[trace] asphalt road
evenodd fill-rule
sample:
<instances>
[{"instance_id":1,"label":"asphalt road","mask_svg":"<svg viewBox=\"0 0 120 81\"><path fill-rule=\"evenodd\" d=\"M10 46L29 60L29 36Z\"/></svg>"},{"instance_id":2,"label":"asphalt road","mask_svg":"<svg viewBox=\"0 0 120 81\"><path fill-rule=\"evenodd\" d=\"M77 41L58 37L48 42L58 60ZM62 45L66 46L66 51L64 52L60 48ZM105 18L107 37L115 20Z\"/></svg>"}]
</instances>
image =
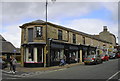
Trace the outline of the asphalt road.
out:
<instances>
[{"instance_id":1,"label":"asphalt road","mask_svg":"<svg viewBox=\"0 0 120 81\"><path fill-rule=\"evenodd\" d=\"M25 77L21 77L18 79L25 79L25 81L33 81L35 79L37 80L42 79L46 81L54 80L58 79L56 80L69 80L67 79L72 80L80 80L78 79L85 80L91 80L91 81L95 80L100 81L98 80L103 81L101 80L108 81L112 81L116 80L114 81L120 80L120 68L117 66L120 65L120 62L119 64L120 60L120 59L113 59L108 61L101 63L103 64L93 65L79 65L68 68L67 68L56 70L46 72L34 74L33 73ZM16 80L15 79L15 75L14 77L10 76L12 77L12 81ZM5 79L6 76L7 78L7 76L3 74ZM18 78L17 76L16 79Z\"/></svg>"},{"instance_id":2,"label":"asphalt road","mask_svg":"<svg viewBox=\"0 0 120 81\"><path fill-rule=\"evenodd\" d=\"M110 60L106 62L101 63L103 64L93 65L80 65L73 67L65 69L62 70L62 69L58 71L54 71L49 73L45 73L41 75L35 76L34 76L35 78L46 79L108 79L116 73L118 72L118 59L112 59L114 60ZM117 79L119 78L117 74L116 76L115 76L111 79Z\"/></svg>"}]
</instances>

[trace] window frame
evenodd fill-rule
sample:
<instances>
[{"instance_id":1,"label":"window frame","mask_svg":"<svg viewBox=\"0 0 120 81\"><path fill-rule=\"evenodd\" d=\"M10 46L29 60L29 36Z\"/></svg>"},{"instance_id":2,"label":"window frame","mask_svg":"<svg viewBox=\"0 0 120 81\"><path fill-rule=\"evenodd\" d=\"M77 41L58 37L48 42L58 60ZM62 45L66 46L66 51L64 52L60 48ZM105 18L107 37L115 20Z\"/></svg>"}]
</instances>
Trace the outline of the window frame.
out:
<instances>
[{"instance_id":1,"label":"window frame","mask_svg":"<svg viewBox=\"0 0 120 81\"><path fill-rule=\"evenodd\" d=\"M73 34L73 43L76 43L76 34Z\"/></svg>"},{"instance_id":2,"label":"window frame","mask_svg":"<svg viewBox=\"0 0 120 81\"><path fill-rule=\"evenodd\" d=\"M43 35L43 27L41 26L35 26L35 38L41 38ZM41 29L36 29L39 28ZM38 34L41 33L40 35ZM39 32L39 30L40 30L40 31ZM37 33L37 31L38 31L38 32Z\"/></svg>"},{"instance_id":3,"label":"window frame","mask_svg":"<svg viewBox=\"0 0 120 81\"><path fill-rule=\"evenodd\" d=\"M62 30L58 30L58 40L63 40L63 31Z\"/></svg>"}]
</instances>

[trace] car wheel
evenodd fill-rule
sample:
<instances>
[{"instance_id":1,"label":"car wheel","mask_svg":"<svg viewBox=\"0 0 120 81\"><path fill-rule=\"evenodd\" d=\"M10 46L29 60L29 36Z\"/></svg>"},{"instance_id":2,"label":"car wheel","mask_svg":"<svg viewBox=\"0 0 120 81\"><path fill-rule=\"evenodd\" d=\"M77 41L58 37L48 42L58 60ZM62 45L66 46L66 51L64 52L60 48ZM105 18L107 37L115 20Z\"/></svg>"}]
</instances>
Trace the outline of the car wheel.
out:
<instances>
[{"instance_id":1,"label":"car wheel","mask_svg":"<svg viewBox=\"0 0 120 81\"><path fill-rule=\"evenodd\" d=\"M85 63L83 64L87 65L89 64Z\"/></svg>"},{"instance_id":2,"label":"car wheel","mask_svg":"<svg viewBox=\"0 0 120 81\"><path fill-rule=\"evenodd\" d=\"M102 59L101 62L102 63L103 63Z\"/></svg>"},{"instance_id":3,"label":"car wheel","mask_svg":"<svg viewBox=\"0 0 120 81\"><path fill-rule=\"evenodd\" d=\"M96 60L94 64L97 65L98 64Z\"/></svg>"}]
</instances>

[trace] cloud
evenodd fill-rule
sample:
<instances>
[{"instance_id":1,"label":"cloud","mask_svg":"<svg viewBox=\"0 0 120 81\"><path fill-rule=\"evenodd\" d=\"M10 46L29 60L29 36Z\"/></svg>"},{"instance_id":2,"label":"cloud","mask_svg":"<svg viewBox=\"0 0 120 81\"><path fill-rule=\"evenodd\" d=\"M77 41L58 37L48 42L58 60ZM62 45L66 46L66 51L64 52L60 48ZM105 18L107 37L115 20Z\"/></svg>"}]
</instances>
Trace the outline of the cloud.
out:
<instances>
[{"instance_id":1,"label":"cloud","mask_svg":"<svg viewBox=\"0 0 120 81\"><path fill-rule=\"evenodd\" d=\"M22 21L26 19L28 19L28 20L32 18L39 18L39 19L44 16L43 13L44 10L43 5L44 7L43 3L39 3L25 2L5 2L5 4L4 2L2 6L3 12L2 11L3 15L3 19L2 17L4 23L9 22L9 23L13 23Z\"/></svg>"},{"instance_id":2,"label":"cloud","mask_svg":"<svg viewBox=\"0 0 120 81\"><path fill-rule=\"evenodd\" d=\"M80 31L85 32L89 34L94 34L92 35L97 34L99 34L102 30L103 32L103 26L108 26L108 31L111 33L115 34L117 38L118 34L118 24L111 24L102 20L96 19L75 19L77 20L69 21L67 22L70 24L65 24L63 25L73 29Z\"/></svg>"},{"instance_id":3,"label":"cloud","mask_svg":"<svg viewBox=\"0 0 120 81\"><path fill-rule=\"evenodd\" d=\"M78 20L74 20L69 22L70 24L67 25L71 28L75 28L74 29L88 33L93 34L98 34L98 31L99 33L102 29L102 26L106 25L105 22L101 21L102 20L92 19L76 19Z\"/></svg>"},{"instance_id":4,"label":"cloud","mask_svg":"<svg viewBox=\"0 0 120 81\"><path fill-rule=\"evenodd\" d=\"M56 0L56 2L118 2L120 0ZM45 0L5 0L2 2L45 2ZM47 0L50 1L52 0Z\"/></svg>"},{"instance_id":5,"label":"cloud","mask_svg":"<svg viewBox=\"0 0 120 81\"><path fill-rule=\"evenodd\" d=\"M62 25L81 31L91 34L98 34L101 30L102 32L102 26L107 25L110 29L111 32L117 35L117 29L116 25L117 23L113 23L111 24L106 21L101 20L97 19L89 19L85 18L81 19L79 17L89 14L89 13L99 9L102 7L103 7L111 11L112 15L111 16L111 20L115 21L116 22L117 15L117 8L116 4L118 3L98 3L97 1L93 3L91 2L67 2L69 3L63 2L58 2L54 3L54 4L50 2L48 5L48 21ZM6 0L3 4L2 2L2 15L4 16L0 17L3 22L3 29L6 31L2 32L2 34L5 38L7 40L13 43L16 47L20 47L21 34L20 30L19 25L21 25L27 22L32 22L30 21L40 19L45 20L45 2L36 2L32 0L31 1L33 2L28 2L28 0L25 3L24 1L18 2L16 0L12 2L6 2L10 0Z\"/></svg>"},{"instance_id":6,"label":"cloud","mask_svg":"<svg viewBox=\"0 0 120 81\"><path fill-rule=\"evenodd\" d=\"M118 2L105 2L107 3L103 3L103 5L104 7L112 12L112 17L111 15L112 21L113 19L116 23L118 20ZM108 12L108 14L109 14L109 13Z\"/></svg>"},{"instance_id":7,"label":"cloud","mask_svg":"<svg viewBox=\"0 0 120 81\"><path fill-rule=\"evenodd\" d=\"M21 35L21 31L19 27L21 25L18 24L16 24L14 25L9 26L4 28L6 29L2 28L5 30L8 30L6 31L1 34L6 40L10 42L16 47L20 48Z\"/></svg>"}]
</instances>

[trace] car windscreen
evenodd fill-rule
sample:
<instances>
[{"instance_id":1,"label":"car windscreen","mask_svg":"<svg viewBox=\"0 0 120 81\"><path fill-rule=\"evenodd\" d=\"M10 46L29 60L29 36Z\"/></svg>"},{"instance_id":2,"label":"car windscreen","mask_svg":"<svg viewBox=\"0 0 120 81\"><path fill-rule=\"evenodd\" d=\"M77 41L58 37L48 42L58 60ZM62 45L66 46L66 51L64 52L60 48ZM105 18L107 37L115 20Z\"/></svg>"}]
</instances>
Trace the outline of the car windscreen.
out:
<instances>
[{"instance_id":1,"label":"car windscreen","mask_svg":"<svg viewBox=\"0 0 120 81\"><path fill-rule=\"evenodd\" d=\"M2 58L0 58L0 63L2 63Z\"/></svg>"},{"instance_id":2,"label":"car windscreen","mask_svg":"<svg viewBox=\"0 0 120 81\"><path fill-rule=\"evenodd\" d=\"M111 55L115 55L115 53L110 53L112 54L108 54Z\"/></svg>"},{"instance_id":3,"label":"car windscreen","mask_svg":"<svg viewBox=\"0 0 120 81\"><path fill-rule=\"evenodd\" d=\"M106 55L100 55L101 57Z\"/></svg>"},{"instance_id":4,"label":"car windscreen","mask_svg":"<svg viewBox=\"0 0 120 81\"><path fill-rule=\"evenodd\" d=\"M87 56L87 58L93 58L94 56L95 55L91 55Z\"/></svg>"}]
</instances>

